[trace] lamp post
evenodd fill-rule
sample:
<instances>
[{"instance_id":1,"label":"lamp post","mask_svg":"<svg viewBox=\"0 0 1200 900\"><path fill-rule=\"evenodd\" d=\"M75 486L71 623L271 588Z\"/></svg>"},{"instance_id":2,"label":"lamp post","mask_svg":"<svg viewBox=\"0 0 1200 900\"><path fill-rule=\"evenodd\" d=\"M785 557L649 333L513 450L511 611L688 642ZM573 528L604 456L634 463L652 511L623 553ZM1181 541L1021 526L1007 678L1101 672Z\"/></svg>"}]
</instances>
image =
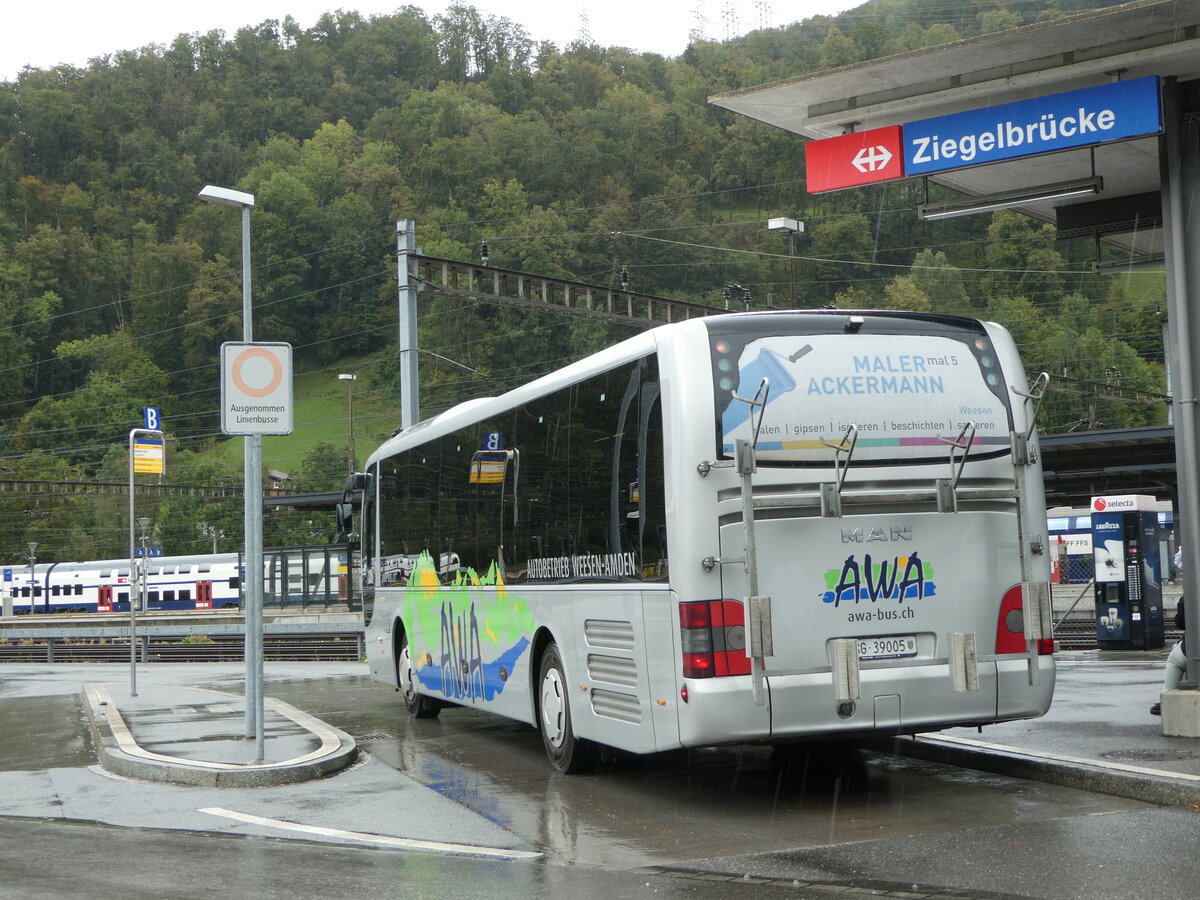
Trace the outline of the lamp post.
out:
<instances>
[{"instance_id":1,"label":"lamp post","mask_svg":"<svg viewBox=\"0 0 1200 900\"><path fill-rule=\"evenodd\" d=\"M29 561L30 604L29 609L31 615L35 610L36 590L35 570L36 558L35 552L38 546L38 542L27 542ZM48 597L46 601L48 605ZM48 613L48 606L46 610Z\"/></svg>"},{"instance_id":2,"label":"lamp post","mask_svg":"<svg viewBox=\"0 0 1200 900\"><path fill-rule=\"evenodd\" d=\"M337 379L347 382L348 394L348 401L347 405L348 413L348 474L352 474L356 471L357 463L355 449L353 407L353 382L358 379L356 375L347 373L340 373Z\"/></svg>"},{"instance_id":3,"label":"lamp post","mask_svg":"<svg viewBox=\"0 0 1200 900\"><path fill-rule=\"evenodd\" d=\"M243 581L245 602L246 716L246 738L254 737L256 744L256 762L264 759L262 676L262 612L263 578L262 511L262 446L260 434L244 435L244 472L245 568ZM243 341L253 343L253 315L251 293L250 211L255 205L255 195L207 184L199 193L200 200L241 208L242 242L242 257Z\"/></svg>"},{"instance_id":4,"label":"lamp post","mask_svg":"<svg viewBox=\"0 0 1200 900\"><path fill-rule=\"evenodd\" d=\"M768 220L768 230L787 233L789 240L789 306L794 309L796 304L795 277L795 239L797 234L804 232L804 223L794 218L786 217L775 217Z\"/></svg>"}]
</instances>

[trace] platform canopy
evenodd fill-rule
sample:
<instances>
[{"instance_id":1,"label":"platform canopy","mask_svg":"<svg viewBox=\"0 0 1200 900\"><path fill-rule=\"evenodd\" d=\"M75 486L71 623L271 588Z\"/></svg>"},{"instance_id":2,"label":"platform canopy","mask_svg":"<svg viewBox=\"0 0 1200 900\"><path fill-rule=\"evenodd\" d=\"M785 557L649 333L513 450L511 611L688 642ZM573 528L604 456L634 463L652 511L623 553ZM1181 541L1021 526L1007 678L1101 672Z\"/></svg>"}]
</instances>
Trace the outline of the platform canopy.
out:
<instances>
[{"instance_id":1,"label":"platform canopy","mask_svg":"<svg viewBox=\"0 0 1200 900\"><path fill-rule=\"evenodd\" d=\"M1200 78L1200 4L1194 0L1142 0L1117 6L714 96L710 103L815 140L1027 100L1153 75L1184 82ZM928 175L930 180L971 196L988 195L1032 186L1068 182L1098 174L1103 184L1100 194L1020 205L1021 210L1058 226L1060 237L1097 237L1140 257L1163 254L1159 148L1157 135Z\"/></svg>"}]
</instances>

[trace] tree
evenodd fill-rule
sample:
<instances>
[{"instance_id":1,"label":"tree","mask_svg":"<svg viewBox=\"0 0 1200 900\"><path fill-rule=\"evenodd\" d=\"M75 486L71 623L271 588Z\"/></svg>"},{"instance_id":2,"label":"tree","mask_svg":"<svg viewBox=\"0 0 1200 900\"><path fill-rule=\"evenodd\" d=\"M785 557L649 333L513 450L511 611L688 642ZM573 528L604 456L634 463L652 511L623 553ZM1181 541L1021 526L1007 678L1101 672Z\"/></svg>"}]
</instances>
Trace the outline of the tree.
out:
<instances>
[{"instance_id":1,"label":"tree","mask_svg":"<svg viewBox=\"0 0 1200 900\"><path fill-rule=\"evenodd\" d=\"M855 214L842 216L822 223L813 229L813 255L822 260L815 265L823 294L829 298L870 273L870 268L862 264L868 260L868 252L875 244L866 215Z\"/></svg>"},{"instance_id":2,"label":"tree","mask_svg":"<svg viewBox=\"0 0 1200 900\"><path fill-rule=\"evenodd\" d=\"M982 286L989 296L1026 296L1042 307L1051 307L1063 294L1062 272L1067 263L1055 245L1057 235L1053 226L1039 223L1027 216L1012 210L1001 210L994 213L988 229L985 259L990 271L982 278Z\"/></svg>"},{"instance_id":3,"label":"tree","mask_svg":"<svg viewBox=\"0 0 1200 900\"><path fill-rule=\"evenodd\" d=\"M821 46L819 62L821 68L825 69L841 67L857 62L860 58L859 51L854 39L846 35L836 26L831 26L824 42Z\"/></svg>"},{"instance_id":4,"label":"tree","mask_svg":"<svg viewBox=\"0 0 1200 900\"><path fill-rule=\"evenodd\" d=\"M927 312L932 309L932 304L929 298L920 287L912 276L902 275L896 277L885 286L882 307L888 309Z\"/></svg>"},{"instance_id":5,"label":"tree","mask_svg":"<svg viewBox=\"0 0 1200 900\"><path fill-rule=\"evenodd\" d=\"M301 463L300 469L295 478L296 485L300 490L315 491L333 490L341 488L347 475L347 450L338 448L329 442L320 442L305 455Z\"/></svg>"},{"instance_id":6,"label":"tree","mask_svg":"<svg viewBox=\"0 0 1200 900\"><path fill-rule=\"evenodd\" d=\"M934 251L926 249L921 251L914 257L911 273L911 278L915 285L925 294L933 311L946 314L970 315L970 301L959 270L950 263L944 251Z\"/></svg>"}]
</instances>

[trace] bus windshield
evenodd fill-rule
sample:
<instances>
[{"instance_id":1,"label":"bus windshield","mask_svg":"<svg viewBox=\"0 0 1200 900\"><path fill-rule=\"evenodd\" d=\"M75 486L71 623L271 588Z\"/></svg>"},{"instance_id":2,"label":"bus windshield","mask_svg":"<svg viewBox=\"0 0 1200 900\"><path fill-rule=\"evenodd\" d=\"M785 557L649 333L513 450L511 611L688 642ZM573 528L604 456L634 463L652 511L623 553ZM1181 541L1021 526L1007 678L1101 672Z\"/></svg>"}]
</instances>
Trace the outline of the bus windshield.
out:
<instances>
[{"instance_id":1,"label":"bus windshield","mask_svg":"<svg viewBox=\"0 0 1200 900\"><path fill-rule=\"evenodd\" d=\"M861 329L846 331L847 313L838 316L764 317L759 328L720 329L710 328L718 453L731 458L737 438L754 438L750 401L765 378L770 388L758 435L757 460L767 463L828 463L831 450L822 440L837 444L852 425L857 427L856 460L875 463L945 461L948 441L957 439L966 424L974 425L973 457L1009 449L1012 414L999 362L986 332L977 323L942 319L934 328L929 321L882 316L866 317Z\"/></svg>"}]
</instances>

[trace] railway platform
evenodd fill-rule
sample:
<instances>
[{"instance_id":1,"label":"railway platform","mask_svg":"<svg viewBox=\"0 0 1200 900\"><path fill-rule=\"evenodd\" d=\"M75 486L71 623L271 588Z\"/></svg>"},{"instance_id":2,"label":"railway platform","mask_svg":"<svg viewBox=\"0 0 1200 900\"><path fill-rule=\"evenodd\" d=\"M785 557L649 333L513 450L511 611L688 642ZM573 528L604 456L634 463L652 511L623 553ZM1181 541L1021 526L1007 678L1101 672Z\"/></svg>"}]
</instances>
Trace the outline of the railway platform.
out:
<instances>
[{"instance_id":1,"label":"railway platform","mask_svg":"<svg viewBox=\"0 0 1200 900\"><path fill-rule=\"evenodd\" d=\"M977 729L962 728L890 742L897 753L1165 805L1200 807L1200 738L1164 736L1161 718L1150 713L1150 706L1159 700L1169 646L1156 651L1070 651L1057 653L1057 686L1050 710L1042 718L997 724Z\"/></svg>"}]
</instances>

